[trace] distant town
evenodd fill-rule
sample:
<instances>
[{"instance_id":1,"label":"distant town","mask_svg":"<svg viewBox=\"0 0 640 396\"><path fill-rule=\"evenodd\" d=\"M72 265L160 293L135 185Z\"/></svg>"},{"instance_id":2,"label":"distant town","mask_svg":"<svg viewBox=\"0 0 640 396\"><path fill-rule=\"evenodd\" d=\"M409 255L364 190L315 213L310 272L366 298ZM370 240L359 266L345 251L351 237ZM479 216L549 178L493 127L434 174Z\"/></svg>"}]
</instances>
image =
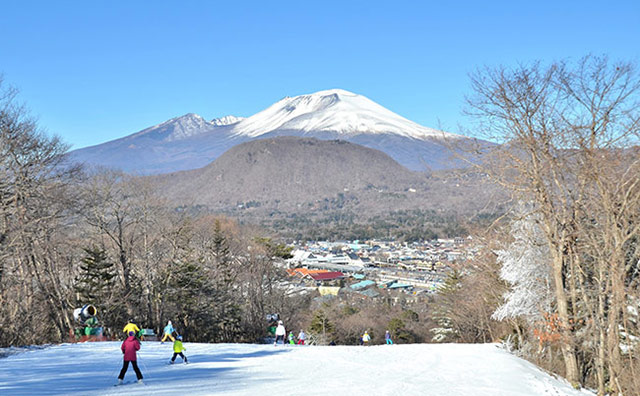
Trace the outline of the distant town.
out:
<instances>
[{"instance_id":1,"label":"distant town","mask_svg":"<svg viewBox=\"0 0 640 396\"><path fill-rule=\"evenodd\" d=\"M401 300L405 303L419 302L439 289L452 269L452 265L462 263L473 258L479 249L471 237L458 237L451 239L440 239L429 241L408 243L384 240L354 241L338 241L334 242L322 241L299 243L294 243L291 258L284 263L290 276L290 293L305 293L316 289L322 297L340 296L353 293L366 298L379 298L383 296L382 290L398 292L386 295L397 301Z\"/></svg>"}]
</instances>

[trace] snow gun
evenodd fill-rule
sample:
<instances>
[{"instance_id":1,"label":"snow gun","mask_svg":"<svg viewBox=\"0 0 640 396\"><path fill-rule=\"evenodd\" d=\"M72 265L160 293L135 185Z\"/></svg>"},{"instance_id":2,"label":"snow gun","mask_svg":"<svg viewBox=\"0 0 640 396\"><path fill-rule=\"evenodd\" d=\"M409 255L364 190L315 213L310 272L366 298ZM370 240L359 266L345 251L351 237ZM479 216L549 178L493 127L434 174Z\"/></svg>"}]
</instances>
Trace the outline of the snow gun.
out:
<instances>
[{"instance_id":1,"label":"snow gun","mask_svg":"<svg viewBox=\"0 0 640 396\"><path fill-rule=\"evenodd\" d=\"M80 308L76 308L73 313L74 319L78 322L84 324L90 319L95 318L96 314L97 314L97 310L94 305L86 304Z\"/></svg>"},{"instance_id":2,"label":"snow gun","mask_svg":"<svg viewBox=\"0 0 640 396\"><path fill-rule=\"evenodd\" d=\"M73 312L74 319L78 324L74 329L70 329L70 336L76 341L96 340L100 341L104 340L103 333L103 328L99 326L96 307L90 304L86 304L80 308L76 308Z\"/></svg>"}]
</instances>

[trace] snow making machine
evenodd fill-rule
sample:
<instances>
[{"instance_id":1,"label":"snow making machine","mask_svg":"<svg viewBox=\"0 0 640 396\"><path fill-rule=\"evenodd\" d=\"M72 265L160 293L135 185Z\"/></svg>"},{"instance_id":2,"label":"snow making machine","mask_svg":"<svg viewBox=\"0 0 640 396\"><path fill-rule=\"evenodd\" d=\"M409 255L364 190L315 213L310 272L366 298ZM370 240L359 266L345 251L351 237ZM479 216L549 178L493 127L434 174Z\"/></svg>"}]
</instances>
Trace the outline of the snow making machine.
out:
<instances>
[{"instance_id":1,"label":"snow making machine","mask_svg":"<svg viewBox=\"0 0 640 396\"><path fill-rule=\"evenodd\" d=\"M104 329L99 324L97 317L97 311L96 307L90 304L86 304L80 308L76 308L73 313L76 324L75 328L71 331L73 340L77 342L92 341L102 341L106 340L103 333Z\"/></svg>"}]
</instances>

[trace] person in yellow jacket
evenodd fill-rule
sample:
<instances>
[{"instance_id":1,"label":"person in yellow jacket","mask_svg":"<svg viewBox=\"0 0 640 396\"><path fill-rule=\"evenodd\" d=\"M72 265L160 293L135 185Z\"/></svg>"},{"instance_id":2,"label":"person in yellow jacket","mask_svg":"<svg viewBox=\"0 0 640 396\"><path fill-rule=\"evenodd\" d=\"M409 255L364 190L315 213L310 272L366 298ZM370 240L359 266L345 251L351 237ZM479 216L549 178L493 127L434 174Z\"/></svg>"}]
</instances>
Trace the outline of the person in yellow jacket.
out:
<instances>
[{"instance_id":1,"label":"person in yellow jacket","mask_svg":"<svg viewBox=\"0 0 640 396\"><path fill-rule=\"evenodd\" d=\"M140 330L139 327L135 324L133 323L133 319L130 319L128 323L125 326L123 330L124 333L127 334L131 331L133 331L137 338L139 335Z\"/></svg>"},{"instance_id":2,"label":"person in yellow jacket","mask_svg":"<svg viewBox=\"0 0 640 396\"><path fill-rule=\"evenodd\" d=\"M178 355L181 356L182 359L185 364L188 363L187 357L183 354L183 351L187 350L183 347L182 340L182 336L178 335L175 340L173 346L174 353L170 362L170 364L174 364L175 360Z\"/></svg>"}]
</instances>

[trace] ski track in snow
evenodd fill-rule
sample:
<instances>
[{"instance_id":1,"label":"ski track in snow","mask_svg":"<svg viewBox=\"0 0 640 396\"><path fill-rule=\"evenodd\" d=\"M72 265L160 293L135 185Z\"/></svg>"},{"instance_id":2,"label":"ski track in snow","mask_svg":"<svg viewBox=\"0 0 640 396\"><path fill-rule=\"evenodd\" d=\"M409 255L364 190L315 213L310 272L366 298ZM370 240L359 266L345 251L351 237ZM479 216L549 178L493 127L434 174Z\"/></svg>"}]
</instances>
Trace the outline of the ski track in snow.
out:
<instances>
[{"instance_id":1,"label":"ski track in snow","mask_svg":"<svg viewBox=\"0 0 640 396\"><path fill-rule=\"evenodd\" d=\"M594 395L586 390L576 391L566 383L543 372L532 364L508 353L494 344L428 344L364 346L283 346L243 344L185 344L189 364L183 364L179 356L173 366L168 364L172 354L172 343L144 342L138 356L138 364L143 374L145 385L134 383L114 387L122 362L119 342L63 344L39 350L32 350L0 359L0 394L9 396L34 395L189 395L242 395L275 394L279 396L360 395L533 396ZM125 377L125 383L136 380L131 366Z\"/></svg>"}]
</instances>

